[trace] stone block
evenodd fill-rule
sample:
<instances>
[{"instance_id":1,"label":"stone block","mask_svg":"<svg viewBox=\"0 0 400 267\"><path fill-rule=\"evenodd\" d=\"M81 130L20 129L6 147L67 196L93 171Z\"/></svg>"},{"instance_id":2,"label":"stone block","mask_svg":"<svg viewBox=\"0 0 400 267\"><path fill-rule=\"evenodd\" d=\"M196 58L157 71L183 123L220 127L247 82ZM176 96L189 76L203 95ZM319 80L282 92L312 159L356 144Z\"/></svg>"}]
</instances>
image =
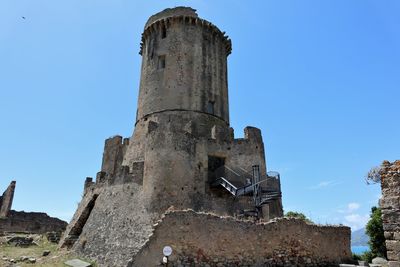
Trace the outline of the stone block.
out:
<instances>
[{"instance_id":1,"label":"stone block","mask_svg":"<svg viewBox=\"0 0 400 267\"><path fill-rule=\"evenodd\" d=\"M400 267L400 262L398 261L389 261L388 263L388 267Z\"/></svg>"},{"instance_id":2,"label":"stone block","mask_svg":"<svg viewBox=\"0 0 400 267\"><path fill-rule=\"evenodd\" d=\"M393 239L396 240L400 240L400 232L397 232L393 233Z\"/></svg>"},{"instance_id":3,"label":"stone block","mask_svg":"<svg viewBox=\"0 0 400 267\"><path fill-rule=\"evenodd\" d=\"M379 257L375 257L377 258L372 259L372 264L374 264L387 265L387 260L383 258Z\"/></svg>"},{"instance_id":4,"label":"stone block","mask_svg":"<svg viewBox=\"0 0 400 267\"><path fill-rule=\"evenodd\" d=\"M391 251L387 251L387 256L388 260L393 261L400 261L399 252Z\"/></svg>"},{"instance_id":5,"label":"stone block","mask_svg":"<svg viewBox=\"0 0 400 267\"><path fill-rule=\"evenodd\" d=\"M92 265L92 264L78 259L74 259L72 260L67 261L66 260L65 265L72 267L91 267Z\"/></svg>"},{"instance_id":6,"label":"stone block","mask_svg":"<svg viewBox=\"0 0 400 267\"><path fill-rule=\"evenodd\" d=\"M398 240L386 240L386 244L387 250L400 252L400 241Z\"/></svg>"},{"instance_id":7,"label":"stone block","mask_svg":"<svg viewBox=\"0 0 400 267\"><path fill-rule=\"evenodd\" d=\"M394 235L393 232L384 232L385 241L386 240L390 240L394 239Z\"/></svg>"}]
</instances>

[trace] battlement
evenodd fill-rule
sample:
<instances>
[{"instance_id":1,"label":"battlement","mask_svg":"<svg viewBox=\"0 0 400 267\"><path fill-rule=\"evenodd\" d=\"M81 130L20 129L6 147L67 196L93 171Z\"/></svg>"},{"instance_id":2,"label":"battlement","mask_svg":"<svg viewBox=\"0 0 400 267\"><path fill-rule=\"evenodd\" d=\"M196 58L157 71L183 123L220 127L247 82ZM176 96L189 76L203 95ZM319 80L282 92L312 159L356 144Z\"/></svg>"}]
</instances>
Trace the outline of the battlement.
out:
<instances>
[{"instance_id":1,"label":"battlement","mask_svg":"<svg viewBox=\"0 0 400 267\"><path fill-rule=\"evenodd\" d=\"M249 126L248 126L244 129L244 133L245 139L250 140L252 140L256 142L262 142L262 139L261 130L255 127Z\"/></svg>"},{"instance_id":2,"label":"battlement","mask_svg":"<svg viewBox=\"0 0 400 267\"><path fill-rule=\"evenodd\" d=\"M168 8L151 16L146 23L144 29L145 29L150 25L154 23L155 21L169 17L178 16L198 17L198 15L196 12L196 10L190 7L178 6L180 7Z\"/></svg>"},{"instance_id":3,"label":"battlement","mask_svg":"<svg viewBox=\"0 0 400 267\"><path fill-rule=\"evenodd\" d=\"M122 138L122 136L117 135L112 137L105 140L105 144L104 148L102 166L101 171L106 173L111 176L117 173L121 166L123 159L124 154L126 150L129 145L129 138Z\"/></svg>"},{"instance_id":4,"label":"battlement","mask_svg":"<svg viewBox=\"0 0 400 267\"><path fill-rule=\"evenodd\" d=\"M174 23L183 23L189 25L195 25L200 27L204 27L208 31L215 35L220 37L223 41L225 45L226 51L226 56L231 55L232 47L232 43L229 37L216 26L210 22L206 20L199 18L195 12L195 10L190 8L180 8L176 9L167 9L151 17L145 26L141 41L139 54L142 55L145 42L146 38L156 31L159 32L163 29L167 30L170 25Z\"/></svg>"}]
</instances>

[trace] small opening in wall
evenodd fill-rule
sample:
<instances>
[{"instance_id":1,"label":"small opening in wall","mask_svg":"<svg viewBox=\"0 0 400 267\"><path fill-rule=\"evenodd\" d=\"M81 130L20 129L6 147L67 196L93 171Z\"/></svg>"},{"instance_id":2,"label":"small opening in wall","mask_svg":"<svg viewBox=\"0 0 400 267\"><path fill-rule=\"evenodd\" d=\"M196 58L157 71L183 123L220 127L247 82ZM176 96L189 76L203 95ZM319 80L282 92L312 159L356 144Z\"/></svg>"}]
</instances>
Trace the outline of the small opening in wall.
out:
<instances>
[{"instance_id":1,"label":"small opening in wall","mask_svg":"<svg viewBox=\"0 0 400 267\"><path fill-rule=\"evenodd\" d=\"M214 106L215 102L213 101L209 101L207 105L207 112L213 114L214 114Z\"/></svg>"},{"instance_id":2,"label":"small opening in wall","mask_svg":"<svg viewBox=\"0 0 400 267\"><path fill-rule=\"evenodd\" d=\"M167 34L165 25L163 25L161 31L161 37L162 39L166 38L166 36Z\"/></svg>"},{"instance_id":3,"label":"small opening in wall","mask_svg":"<svg viewBox=\"0 0 400 267\"><path fill-rule=\"evenodd\" d=\"M161 55L163 56L159 56L158 59L158 69L164 69L166 64L165 55Z\"/></svg>"},{"instance_id":4,"label":"small opening in wall","mask_svg":"<svg viewBox=\"0 0 400 267\"><path fill-rule=\"evenodd\" d=\"M225 162L225 158L213 156L208 156L208 181L211 183L217 179L217 178L225 176L224 175L224 170Z\"/></svg>"}]
</instances>

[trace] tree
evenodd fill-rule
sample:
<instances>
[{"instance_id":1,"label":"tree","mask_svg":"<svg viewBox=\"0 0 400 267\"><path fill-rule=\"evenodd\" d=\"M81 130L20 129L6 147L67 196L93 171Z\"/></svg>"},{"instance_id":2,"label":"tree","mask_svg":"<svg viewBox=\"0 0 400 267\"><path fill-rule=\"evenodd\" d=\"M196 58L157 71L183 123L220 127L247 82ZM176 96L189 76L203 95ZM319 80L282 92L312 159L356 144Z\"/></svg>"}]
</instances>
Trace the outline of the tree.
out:
<instances>
[{"instance_id":1,"label":"tree","mask_svg":"<svg viewBox=\"0 0 400 267\"><path fill-rule=\"evenodd\" d=\"M310 219L306 217L303 213L299 212L290 211L286 213L285 216L286 217L290 218L294 218L301 219L309 223L313 223Z\"/></svg>"},{"instance_id":2,"label":"tree","mask_svg":"<svg viewBox=\"0 0 400 267\"><path fill-rule=\"evenodd\" d=\"M371 184L380 183L381 181L381 177L380 173L381 169L380 167L374 167L369 170L369 171L366 175L365 179L367 183L367 184Z\"/></svg>"},{"instance_id":3,"label":"tree","mask_svg":"<svg viewBox=\"0 0 400 267\"><path fill-rule=\"evenodd\" d=\"M375 257L385 257L385 259L387 255L386 250L384 233L381 215L381 209L376 207L372 207L371 212L370 219L367 224L366 227L366 232L367 234L370 238L369 244L372 256Z\"/></svg>"}]
</instances>

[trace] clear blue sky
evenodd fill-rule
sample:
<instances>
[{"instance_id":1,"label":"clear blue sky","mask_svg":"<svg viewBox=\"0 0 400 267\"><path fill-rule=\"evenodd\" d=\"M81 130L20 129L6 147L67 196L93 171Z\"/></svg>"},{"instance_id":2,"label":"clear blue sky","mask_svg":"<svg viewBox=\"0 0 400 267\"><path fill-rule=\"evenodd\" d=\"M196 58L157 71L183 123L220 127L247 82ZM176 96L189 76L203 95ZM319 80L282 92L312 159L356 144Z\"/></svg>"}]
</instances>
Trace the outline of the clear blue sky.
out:
<instances>
[{"instance_id":1,"label":"clear blue sky","mask_svg":"<svg viewBox=\"0 0 400 267\"><path fill-rule=\"evenodd\" d=\"M200 16L214 23L232 38L233 52L229 58L229 88L231 123L238 137L243 135L243 128L248 125L259 127L263 131L268 169L281 172L284 209L300 211L320 223L343 223L357 229L365 223L371 206L377 203L380 193L379 185L367 186L364 181L365 172L385 159L391 161L400 158L400 108L400 1L359 0L295 1L237 1L195 0L191 1L75 0L62 1L44 0L0 0L0 191L4 190L12 179L18 180L13 209L29 211L43 211L53 216L70 219L80 200L85 176L93 176L100 170L104 139L119 133L126 137L131 136L136 111L141 59L138 54L141 32L148 17L164 8L185 5L197 9Z\"/></svg>"}]
</instances>

